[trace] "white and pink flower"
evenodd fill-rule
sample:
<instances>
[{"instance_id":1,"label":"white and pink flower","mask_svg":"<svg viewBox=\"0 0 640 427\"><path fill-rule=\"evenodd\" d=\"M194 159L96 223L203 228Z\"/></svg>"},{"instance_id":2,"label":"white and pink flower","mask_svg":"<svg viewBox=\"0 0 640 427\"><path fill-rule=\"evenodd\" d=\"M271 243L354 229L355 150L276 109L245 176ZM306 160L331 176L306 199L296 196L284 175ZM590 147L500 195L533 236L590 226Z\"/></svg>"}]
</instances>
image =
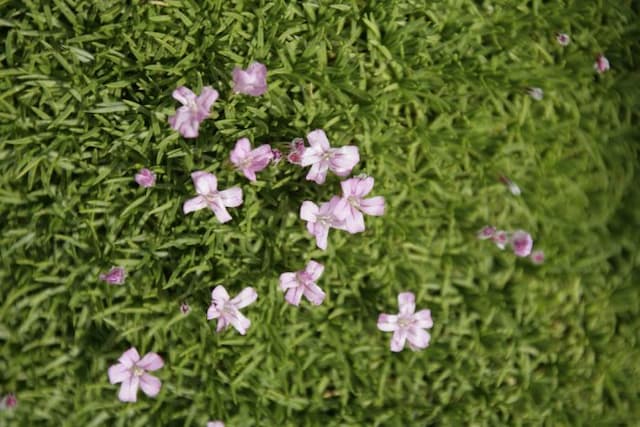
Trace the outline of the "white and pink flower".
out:
<instances>
[{"instance_id":1,"label":"white and pink flower","mask_svg":"<svg viewBox=\"0 0 640 427\"><path fill-rule=\"evenodd\" d=\"M169 117L168 121L171 127L179 132L184 138L197 138L200 124L210 115L210 109L218 98L218 92L209 86L203 88L201 95L197 96L188 88L181 86L172 92L172 97L184 105L177 109L175 115Z\"/></svg>"},{"instance_id":2,"label":"white and pink flower","mask_svg":"<svg viewBox=\"0 0 640 427\"><path fill-rule=\"evenodd\" d=\"M212 302L207 312L207 320L217 319L217 325L216 332L220 332L226 329L230 325L234 327L240 334L245 335L247 330L251 324L250 320L243 315L240 310L256 301L257 297L257 293L253 288L249 287L242 290L235 298L231 299L223 285L218 285L212 292Z\"/></svg>"},{"instance_id":3,"label":"white and pink flower","mask_svg":"<svg viewBox=\"0 0 640 427\"><path fill-rule=\"evenodd\" d=\"M239 207L243 202L243 198L242 189L238 187L233 187L226 190L217 191L217 179L215 175L204 171L196 171L191 174L194 185L198 196L186 201L183 206L183 212L187 214L207 207L213 211L217 219L222 223L229 222L232 218L225 207Z\"/></svg>"},{"instance_id":4,"label":"white and pink flower","mask_svg":"<svg viewBox=\"0 0 640 427\"><path fill-rule=\"evenodd\" d=\"M315 283L320 277L324 270L324 266L316 261L311 260L307 265L305 269L297 272L291 272L281 273L279 281L281 290L285 292L285 300L290 304L298 306L303 295L314 305L320 305L325 298L325 294L321 288Z\"/></svg>"},{"instance_id":5,"label":"white and pink flower","mask_svg":"<svg viewBox=\"0 0 640 427\"><path fill-rule=\"evenodd\" d=\"M406 342L412 350L420 350L428 347L430 340L430 334L424 329L430 329L433 325L430 310L425 309L415 312L415 295L410 292L403 292L398 295L399 312L397 315L385 314L380 314L378 319L377 326L379 330L387 332L393 332L390 347L391 351L396 352L403 351Z\"/></svg>"},{"instance_id":6,"label":"white and pink flower","mask_svg":"<svg viewBox=\"0 0 640 427\"><path fill-rule=\"evenodd\" d=\"M326 179L327 171L330 170L340 177L348 176L359 161L359 153L357 147L351 145L338 148L331 148L325 132L320 129L310 132L307 136L310 146L304 149L300 162L301 166L312 166L306 178L322 185Z\"/></svg>"},{"instance_id":7,"label":"white and pink flower","mask_svg":"<svg viewBox=\"0 0 640 427\"><path fill-rule=\"evenodd\" d=\"M126 402L136 402L137 398L137 391L140 387L144 393L151 397L155 397L159 392L161 388L161 381L156 377L147 373L147 371L154 371L163 367L164 363L161 357L155 353L148 353L141 359L135 347L133 347L128 350L118 359L120 363L111 366L108 371L109 380L111 384L122 383L120 389L118 396L121 401Z\"/></svg>"}]
</instances>

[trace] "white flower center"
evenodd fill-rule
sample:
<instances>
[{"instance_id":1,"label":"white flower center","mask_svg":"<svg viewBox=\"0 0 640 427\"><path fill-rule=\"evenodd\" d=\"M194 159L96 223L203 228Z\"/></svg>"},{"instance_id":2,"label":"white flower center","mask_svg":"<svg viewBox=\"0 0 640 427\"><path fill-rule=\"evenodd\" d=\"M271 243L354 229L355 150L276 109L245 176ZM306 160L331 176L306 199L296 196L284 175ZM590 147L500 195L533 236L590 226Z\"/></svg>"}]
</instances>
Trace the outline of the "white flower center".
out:
<instances>
[{"instance_id":1,"label":"white flower center","mask_svg":"<svg viewBox=\"0 0 640 427\"><path fill-rule=\"evenodd\" d=\"M398 320L398 324L401 328L405 328L411 326L414 322L412 317L410 316L400 316Z\"/></svg>"},{"instance_id":2,"label":"white flower center","mask_svg":"<svg viewBox=\"0 0 640 427\"><path fill-rule=\"evenodd\" d=\"M354 196L349 196L347 199L350 205L355 208L358 209L359 209L360 206L358 198L357 198Z\"/></svg>"},{"instance_id":3,"label":"white flower center","mask_svg":"<svg viewBox=\"0 0 640 427\"><path fill-rule=\"evenodd\" d=\"M142 376L145 372L143 369L135 365L134 365L132 369L132 372L134 376L138 377Z\"/></svg>"}]
</instances>

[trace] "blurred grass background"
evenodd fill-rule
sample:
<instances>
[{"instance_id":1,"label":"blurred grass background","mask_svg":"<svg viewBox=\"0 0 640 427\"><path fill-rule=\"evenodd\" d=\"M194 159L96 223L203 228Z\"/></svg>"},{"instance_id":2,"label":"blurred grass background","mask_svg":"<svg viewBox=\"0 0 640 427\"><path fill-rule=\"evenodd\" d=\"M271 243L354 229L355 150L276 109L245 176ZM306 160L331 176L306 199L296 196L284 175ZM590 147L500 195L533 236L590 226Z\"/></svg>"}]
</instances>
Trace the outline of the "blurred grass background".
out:
<instances>
[{"instance_id":1,"label":"blurred grass background","mask_svg":"<svg viewBox=\"0 0 640 427\"><path fill-rule=\"evenodd\" d=\"M18 408L0 413L0 426L202 426L210 419L222 419L230 426L358 426L633 425L640 417L639 289L640 193L638 174L639 3L630 1L455 0L437 1L164 1L0 0L0 393L17 392ZM229 166L228 154L239 137L285 149L289 140L323 127L334 145L358 144L362 160L353 173L368 173L377 179L372 195L384 195L388 205L385 217L367 219L367 232L354 236L332 231L327 253L319 252L297 215L302 200L324 201L340 191L335 175L323 187L304 180L306 172L285 162L262 173L254 186ZM118 386L108 384L106 371L129 346L160 353L167 365L157 373L164 383L159 397L125 405L117 400ZM389 335L375 329L379 312L395 313L399 291L415 291L419 307L433 310L432 346L422 352L390 353ZM209 211L183 216L180 205L195 193L189 175L200 168L217 173L222 188L240 184L245 192L245 205L232 211L233 221L222 226ZM214 87L222 94L196 140L185 140L167 126L167 118L178 105L170 96L178 85ZM223 283L232 295L248 285L258 289L258 302L243 311L254 322L245 338L232 331L217 336L205 316L212 287ZM319 284L329 295L321 307L289 307L277 287L280 272L300 270L311 257L327 265ZM529 230L548 261L539 268L474 237L485 224ZM232 95L231 70L257 60L269 67L269 92L260 98ZM111 265L123 265L129 273L124 287L112 287L96 280ZM158 185L149 191L138 187L132 177L143 166L158 174ZM513 197L497 179L503 173L522 187L522 197ZM602 51L613 68L601 77L594 73L592 64ZM568 32L573 42L563 49L553 38L556 31ZM529 86L542 87L546 96L538 103L525 93ZM193 307L188 317L179 313L182 300Z\"/></svg>"}]
</instances>

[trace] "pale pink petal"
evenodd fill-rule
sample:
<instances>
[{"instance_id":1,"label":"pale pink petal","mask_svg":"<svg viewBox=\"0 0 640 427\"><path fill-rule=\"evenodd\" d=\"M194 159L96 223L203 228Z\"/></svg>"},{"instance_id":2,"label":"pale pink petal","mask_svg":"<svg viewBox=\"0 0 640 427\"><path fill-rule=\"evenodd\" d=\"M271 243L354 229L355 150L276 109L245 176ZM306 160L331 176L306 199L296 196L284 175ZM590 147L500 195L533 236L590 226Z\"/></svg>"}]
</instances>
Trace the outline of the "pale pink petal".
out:
<instances>
[{"instance_id":1,"label":"pale pink petal","mask_svg":"<svg viewBox=\"0 0 640 427\"><path fill-rule=\"evenodd\" d=\"M398 300L399 310L400 314L413 314L415 310L415 295L411 292L403 292L398 295Z\"/></svg>"},{"instance_id":2,"label":"pale pink petal","mask_svg":"<svg viewBox=\"0 0 640 427\"><path fill-rule=\"evenodd\" d=\"M348 232L352 234L363 232L365 229L364 217L363 217L362 213L352 208L349 211L348 215L346 215L344 219L345 227Z\"/></svg>"},{"instance_id":3,"label":"pale pink petal","mask_svg":"<svg viewBox=\"0 0 640 427\"><path fill-rule=\"evenodd\" d=\"M142 390L147 396L151 397L155 397L159 392L161 388L161 380L152 375L145 373L140 378L139 385Z\"/></svg>"},{"instance_id":4,"label":"pale pink petal","mask_svg":"<svg viewBox=\"0 0 640 427\"><path fill-rule=\"evenodd\" d=\"M296 153L300 155L299 164L304 167L311 165L316 164L323 161L324 152L319 149L311 147L312 148L307 148L300 154ZM327 165L328 168L328 162Z\"/></svg>"},{"instance_id":5,"label":"pale pink petal","mask_svg":"<svg viewBox=\"0 0 640 427\"><path fill-rule=\"evenodd\" d=\"M359 154L357 146L345 146L336 149L335 148L329 161L329 168L335 173L340 176L347 176L359 161Z\"/></svg>"},{"instance_id":6,"label":"pale pink petal","mask_svg":"<svg viewBox=\"0 0 640 427\"><path fill-rule=\"evenodd\" d=\"M139 384L139 377L135 376L131 376L123 381L120 388L118 396L119 399L124 402L137 402L137 392Z\"/></svg>"},{"instance_id":7,"label":"pale pink petal","mask_svg":"<svg viewBox=\"0 0 640 427\"><path fill-rule=\"evenodd\" d=\"M352 178L340 182L343 193L343 198L345 199L349 197L354 195L355 188L357 184L358 180L357 178Z\"/></svg>"},{"instance_id":8,"label":"pale pink petal","mask_svg":"<svg viewBox=\"0 0 640 427\"><path fill-rule=\"evenodd\" d=\"M308 274L312 281L315 281L319 279L322 274L324 270L324 265L321 264L315 261L311 260L307 265L304 271Z\"/></svg>"},{"instance_id":9,"label":"pale pink petal","mask_svg":"<svg viewBox=\"0 0 640 427\"><path fill-rule=\"evenodd\" d=\"M327 151L330 147L328 139L325 133L322 129L317 129L307 134L307 139L311 147L316 149L321 152Z\"/></svg>"},{"instance_id":10,"label":"pale pink petal","mask_svg":"<svg viewBox=\"0 0 640 427\"><path fill-rule=\"evenodd\" d=\"M326 295L323 290L314 283L309 283L304 286L303 291L304 295L312 304L316 305L320 305L323 301Z\"/></svg>"},{"instance_id":11,"label":"pale pink petal","mask_svg":"<svg viewBox=\"0 0 640 427\"><path fill-rule=\"evenodd\" d=\"M191 103L195 103L196 99L196 95L189 89L183 86L181 86L174 90L172 94L172 97L183 105L187 105Z\"/></svg>"},{"instance_id":12,"label":"pale pink petal","mask_svg":"<svg viewBox=\"0 0 640 427\"><path fill-rule=\"evenodd\" d=\"M405 343L407 336L407 331L404 329L399 329L394 332L391 340L390 347L392 352L399 352L404 349Z\"/></svg>"},{"instance_id":13,"label":"pale pink petal","mask_svg":"<svg viewBox=\"0 0 640 427\"><path fill-rule=\"evenodd\" d=\"M118 383L123 381L131 376L131 371L128 367L121 363L110 366L108 370L108 375L110 383L113 384Z\"/></svg>"},{"instance_id":14,"label":"pale pink petal","mask_svg":"<svg viewBox=\"0 0 640 427\"><path fill-rule=\"evenodd\" d=\"M207 311L207 319L210 320L218 318L221 316L221 312L214 303L210 305Z\"/></svg>"},{"instance_id":15,"label":"pale pink petal","mask_svg":"<svg viewBox=\"0 0 640 427\"><path fill-rule=\"evenodd\" d=\"M342 197L335 205L333 211L334 216L340 220L344 220L347 216L351 214L352 207L347 197ZM345 191L345 195L347 194Z\"/></svg>"},{"instance_id":16,"label":"pale pink petal","mask_svg":"<svg viewBox=\"0 0 640 427\"><path fill-rule=\"evenodd\" d=\"M128 368L131 368L134 364L140 360L140 356L135 347L132 347L123 353L119 359L118 359L122 364Z\"/></svg>"},{"instance_id":17,"label":"pale pink petal","mask_svg":"<svg viewBox=\"0 0 640 427\"><path fill-rule=\"evenodd\" d=\"M384 197L380 196L364 199L360 201L360 209L368 215L376 216L380 216L384 214L385 210L385 202Z\"/></svg>"},{"instance_id":18,"label":"pale pink petal","mask_svg":"<svg viewBox=\"0 0 640 427\"><path fill-rule=\"evenodd\" d=\"M230 297L224 286L220 285L217 285L213 290L211 296L213 302L217 305L221 305L228 301Z\"/></svg>"},{"instance_id":19,"label":"pale pink petal","mask_svg":"<svg viewBox=\"0 0 640 427\"><path fill-rule=\"evenodd\" d=\"M359 198L363 197L372 191L374 184L374 177L368 177L363 179L356 179L355 185L353 191L353 195Z\"/></svg>"},{"instance_id":20,"label":"pale pink petal","mask_svg":"<svg viewBox=\"0 0 640 427\"><path fill-rule=\"evenodd\" d=\"M198 194L204 196L208 195L217 190L217 180L216 176L210 173L202 171L197 171L191 174L194 185Z\"/></svg>"},{"instance_id":21,"label":"pale pink petal","mask_svg":"<svg viewBox=\"0 0 640 427\"><path fill-rule=\"evenodd\" d=\"M233 187L219 192L223 204L227 207L236 207L240 206L243 202L243 193L241 187Z\"/></svg>"},{"instance_id":22,"label":"pale pink petal","mask_svg":"<svg viewBox=\"0 0 640 427\"><path fill-rule=\"evenodd\" d=\"M297 280L296 273L288 272L281 274L279 280L279 286L282 291L284 291L290 288L297 287L299 284Z\"/></svg>"},{"instance_id":23,"label":"pale pink petal","mask_svg":"<svg viewBox=\"0 0 640 427\"><path fill-rule=\"evenodd\" d=\"M246 178L250 180L251 182L255 182L257 179L255 172L251 169L244 168L246 169L242 169L242 171Z\"/></svg>"},{"instance_id":24,"label":"pale pink petal","mask_svg":"<svg viewBox=\"0 0 640 427\"><path fill-rule=\"evenodd\" d=\"M247 318L239 311L236 309L234 309L231 315L227 319L231 324L241 335L245 335L247 330L251 326L251 321Z\"/></svg>"},{"instance_id":25,"label":"pale pink petal","mask_svg":"<svg viewBox=\"0 0 640 427\"><path fill-rule=\"evenodd\" d=\"M244 161L249 154L251 150L251 146L250 142L248 138L240 138L236 143L235 147L232 151L230 155L230 159L233 164L237 167Z\"/></svg>"},{"instance_id":26,"label":"pale pink petal","mask_svg":"<svg viewBox=\"0 0 640 427\"><path fill-rule=\"evenodd\" d=\"M154 371L163 367L164 365L163 359L156 353L150 352L145 355L137 364L137 366L142 368L147 371Z\"/></svg>"},{"instance_id":27,"label":"pale pink petal","mask_svg":"<svg viewBox=\"0 0 640 427\"><path fill-rule=\"evenodd\" d=\"M315 223L313 222L307 222L306 227L307 230L310 234L315 235Z\"/></svg>"},{"instance_id":28,"label":"pale pink petal","mask_svg":"<svg viewBox=\"0 0 640 427\"><path fill-rule=\"evenodd\" d=\"M414 313L413 318L415 322L414 325L419 328L424 328L428 329L432 327L433 323L430 310L424 309Z\"/></svg>"},{"instance_id":29,"label":"pale pink petal","mask_svg":"<svg viewBox=\"0 0 640 427\"><path fill-rule=\"evenodd\" d=\"M135 180L138 185L145 188L149 188L154 186L156 181L156 177L154 173L150 170L146 168L142 168L135 176Z\"/></svg>"},{"instance_id":30,"label":"pale pink petal","mask_svg":"<svg viewBox=\"0 0 640 427\"><path fill-rule=\"evenodd\" d=\"M484 226L477 234L477 238L481 240L484 240L492 238L496 232L496 228L492 226Z\"/></svg>"},{"instance_id":31,"label":"pale pink petal","mask_svg":"<svg viewBox=\"0 0 640 427\"><path fill-rule=\"evenodd\" d=\"M208 113L215 102L218 98L219 94L216 90L209 86L205 86L200 95L197 99L197 104L200 109Z\"/></svg>"},{"instance_id":32,"label":"pale pink petal","mask_svg":"<svg viewBox=\"0 0 640 427\"><path fill-rule=\"evenodd\" d=\"M220 223L225 223L232 220L232 218L224 206L219 203L214 202L209 204L210 209L213 211L216 217Z\"/></svg>"},{"instance_id":33,"label":"pale pink petal","mask_svg":"<svg viewBox=\"0 0 640 427\"><path fill-rule=\"evenodd\" d=\"M258 296L254 288L248 287L242 290L239 294L230 301L237 309L243 308L255 302Z\"/></svg>"},{"instance_id":34,"label":"pale pink petal","mask_svg":"<svg viewBox=\"0 0 640 427\"><path fill-rule=\"evenodd\" d=\"M514 232L511 239L511 244L514 252L516 256L522 257L526 257L530 255L533 245L533 241L529 233L525 232L521 230L517 230L519 231Z\"/></svg>"},{"instance_id":35,"label":"pale pink petal","mask_svg":"<svg viewBox=\"0 0 640 427\"><path fill-rule=\"evenodd\" d=\"M187 107L181 107L176 110L176 113L168 118L168 122L173 129L179 132L184 138L193 138L198 137L199 123Z\"/></svg>"},{"instance_id":36,"label":"pale pink petal","mask_svg":"<svg viewBox=\"0 0 640 427\"><path fill-rule=\"evenodd\" d=\"M329 228L317 223L315 223L314 233L316 240L317 247L325 251L327 247L327 243Z\"/></svg>"},{"instance_id":37,"label":"pale pink petal","mask_svg":"<svg viewBox=\"0 0 640 427\"><path fill-rule=\"evenodd\" d=\"M382 331L388 332L395 331L399 329L398 320L398 316L396 315L384 314L380 314L378 318L377 325L378 329Z\"/></svg>"},{"instance_id":38,"label":"pale pink petal","mask_svg":"<svg viewBox=\"0 0 640 427\"><path fill-rule=\"evenodd\" d=\"M303 289L302 285L297 287L293 287L287 290L285 297L286 302L287 302L292 305L297 306L298 306L301 300L301 298L303 294Z\"/></svg>"},{"instance_id":39,"label":"pale pink petal","mask_svg":"<svg viewBox=\"0 0 640 427\"><path fill-rule=\"evenodd\" d=\"M184 215L201 209L207 206L207 202L205 198L201 196L197 196L186 201L183 205L183 209Z\"/></svg>"},{"instance_id":40,"label":"pale pink petal","mask_svg":"<svg viewBox=\"0 0 640 427\"><path fill-rule=\"evenodd\" d=\"M206 426L207 427L225 427L224 423L220 421L209 421Z\"/></svg>"},{"instance_id":41,"label":"pale pink petal","mask_svg":"<svg viewBox=\"0 0 640 427\"><path fill-rule=\"evenodd\" d=\"M316 216L319 210L318 206L314 203L310 201L304 201L301 206L300 213L300 218L306 221L311 221L311 222L315 221Z\"/></svg>"},{"instance_id":42,"label":"pale pink petal","mask_svg":"<svg viewBox=\"0 0 640 427\"><path fill-rule=\"evenodd\" d=\"M218 333L224 330L228 327L229 323L226 317L220 317L219 319L218 317L216 331Z\"/></svg>"},{"instance_id":43,"label":"pale pink petal","mask_svg":"<svg viewBox=\"0 0 640 427\"><path fill-rule=\"evenodd\" d=\"M313 181L320 185L321 185L325 182L327 173L329 166L329 162L323 160L313 164L306 177L307 180Z\"/></svg>"},{"instance_id":44,"label":"pale pink petal","mask_svg":"<svg viewBox=\"0 0 640 427\"><path fill-rule=\"evenodd\" d=\"M251 165L251 169L256 172L258 172L266 168L273 158L273 151L270 145L266 144L263 144L252 151L251 154L252 161Z\"/></svg>"},{"instance_id":45,"label":"pale pink petal","mask_svg":"<svg viewBox=\"0 0 640 427\"><path fill-rule=\"evenodd\" d=\"M410 345L413 350L418 350L426 348L429 344L430 340L430 334L422 329L414 327L410 327L407 334L407 339Z\"/></svg>"}]
</instances>

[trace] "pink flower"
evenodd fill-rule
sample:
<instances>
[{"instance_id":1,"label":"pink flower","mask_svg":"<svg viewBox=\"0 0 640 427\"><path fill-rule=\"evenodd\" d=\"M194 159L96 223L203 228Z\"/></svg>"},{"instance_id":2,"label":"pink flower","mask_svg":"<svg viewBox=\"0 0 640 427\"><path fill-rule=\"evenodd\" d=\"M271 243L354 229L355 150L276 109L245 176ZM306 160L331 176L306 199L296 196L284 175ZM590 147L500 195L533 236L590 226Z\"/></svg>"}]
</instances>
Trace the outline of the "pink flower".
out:
<instances>
[{"instance_id":1,"label":"pink flower","mask_svg":"<svg viewBox=\"0 0 640 427\"><path fill-rule=\"evenodd\" d=\"M189 313L191 309L190 308L189 304L188 304L185 302L184 302L180 305L180 309L181 313L185 315Z\"/></svg>"},{"instance_id":2,"label":"pink flower","mask_svg":"<svg viewBox=\"0 0 640 427\"><path fill-rule=\"evenodd\" d=\"M142 187L148 188L154 186L156 182L156 177L155 173L150 170L146 168L144 168L139 171L139 173L135 175L135 181Z\"/></svg>"},{"instance_id":3,"label":"pink flower","mask_svg":"<svg viewBox=\"0 0 640 427\"><path fill-rule=\"evenodd\" d=\"M121 401L126 402L135 402L137 399L137 391L139 386L145 394L151 397L155 397L159 392L161 387L161 381L157 378L147 373L147 371L154 371L163 367L164 363L161 357L157 354L152 352L148 353L141 359L135 347L133 347L128 350L118 359L120 363L111 366L108 371L109 380L111 384L122 383L118 396Z\"/></svg>"},{"instance_id":4,"label":"pink flower","mask_svg":"<svg viewBox=\"0 0 640 427\"><path fill-rule=\"evenodd\" d=\"M332 170L337 176L346 176L350 174L353 168L359 161L359 154L357 146L346 146L338 148L331 148L328 140L324 131L320 129L311 132L306 136L311 147L305 149L301 159L301 166L312 166L306 178L319 184L323 184L326 178L327 170Z\"/></svg>"},{"instance_id":5,"label":"pink flower","mask_svg":"<svg viewBox=\"0 0 640 427\"><path fill-rule=\"evenodd\" d=\"M123 267L112 267L108 273L104 273L99 275L99 279L109 284L116 285L121 285L124 283L126 274Z\"/></svg>"},{"instance_id":6,"label":"pink flower","mask_svg":"<svg viewBox=\"0 0 640 427\"><path fill-rule=\"evenodd\" d=\"M413 293L409 292L403 292L398 295L399 313L396 315L384 314L380 314L378 319L377 326L381 331L389 332L393 332L390 347L392 352L399 352L403 350L406 341L408 341L409 347L413 350L420 350L425 348L429 345L430 339L430 334L423 329L431 329L433 325L430 310L421 310L415 313L415 297Z\"/></svg>"},{"instance_id":7,"label":"pink flower","mask_svg":"<svg viewBox=\"0 0 640 427\"><path fill-rule=\"evenodd\" d=\"M206 426L207 427L225 427L224 423L222 421L216 420L218 421L209 421Z\"/></svg>"},{"instance_id":8,"label":"pink flower","mask_svg":"<svg viewBox=\"0 0 640 427\"><path fill-rule=\"evenodd\" d=\"M514 252L516 256L523 257L527 257L531 252L533 244L533 241L529 233L519 230L514 232L511 238L511 244Z\"/></svg>"},{"instance_id":9,"label":"pink flower","mask_svg":"<svg viewBox=\"0 0 640 427\"><path fill-rule=\"evenodd\" d=\"M197 138L200 124L210 115L210 110L213 105L219 96L217 91L208 86L204 87L200 96L197 97L191 90L182 85L172 92L172 97L184 105L178 108L175 115L169 117L168 121L172 128L180 132L183 137L188 138Z\"/></svg>"},{"instance_id":10,"label":"pink flower","mask_svg":"<svg viewBox=\"0 0 640 427\"><path fill-rule=\"evenodd\" d=\"M341 182L341 186L343 191L343 197L336 206L334 212L337 218L345 221L345 227L348 232L353 233L361 232L365 230L363 212L368 215L377 216L383 215L385 210L385 201L383 197L379 196L365 199L364 197L372 190L375 180L371 177L357 177Z\"/></svg>"},{"instance_id":11,"label":"pink flower","mask_svg":"<svg viewBox=\"0 0 640 427\"><path fill-rule=\"evenodd\" d=\"M185 202L183 206L183 211L185 214L208 207L213 211L218 220L222 223L229 222L232 218L225 207L236 207L241 205L243 201L242 189L238 187L234 187L221 191L217 191L217 180L216 176L204 171L196 171L191 174L194 185L198 194L195 198L190 199Z\"/></svg>"},{"instance_id":12,"label":"pink flower","mask_svg":"<svg viewBox=\"0 0 640 427\"><path fill-rule=\"evenodd\" d=\"M272 155L273 159L272 160L273 164L276 164L280 162L282 158L282 153L279 149L275 148L273 148L272 151Z\"/></svg>"},{"instance_id":13,"label":"pink flower","mask_svg":"<svg viewBox=\"0 0 640 427\"><path fill-rule=\"evenodd\" d=\"M305 150L304 140L301 138L295 138L291 143L291 149L287 157L288 161L293 164L300 165L302 156Z\"/></svg>"},{"instance_id":14,"label":"pink flower","mask_svg":"<svg viewBox=\"0 0 640 427\"><path fill-rule=\"evenodd\" d=\"M0 410L8 409L12 409L16 407L18 402L16 397L13 393L9 393L1 399L0 400Z\"/></svg>"},{"instance_id":15,"label":"pink flower","mask_svg":"<svg viewBox=\"0 0 640 427\"><path fill-rule=\"evenodd\" d=\"M608 60L603 54L599 54L594 65L594 69L600 74L602 74L610 69L610 64Z\"/></svg>"},{"instance_id":16,"label":"pink flower","mask_svg":"<svg viewBox=\"0 0 640 427\"><path fill-rule=\"evenodd\" d=\"M249 287L242 290L235 298L231 299L223 285L218 285L212 292L212 303L207 312L207 319L218 319L216 332L220 332L227 328L230 323L240 334L245 335L247 330L251 324L250 320L241 314L239 310L253 303L257 298L257 293L253 288Z\"/></svg>"},{"instance_id":17,"label":"pink flower","mask_svg":"<svg viewBox=\"0 0 640 427\"><path fill-rule=\"evenodd\" d=\"M570 42L571 40L569 35L565 33L557 33L556 36L556 41L562 46L567 46Z\"/></svg>"},{"instance_id":18,"label":"pink flower","mask_svg":"<svg viewBox=\"0 0 640 427\"><path fill-rule=\"evenodd\" d=\"M316 261L311 260L303 271L294 272L288 272L280 274L280 290L286 291L285 300L290 304L298 306L303 294L313 305L320 305L323 301L325 297L325 293L315 283L320 277L324 270L324 266Z\"/></svg>"},{"instance_id":19,"label":"pink flower","mask_svg":"<svg viewBox=\"0 0 640 427\"><path fill-rule=\"evenodd\" d=\"M256 180L256 173L266 168L271 160L273 159L273 154L271 148L268 144L264 144L252 150L250 141L246 138L240 138L237 142L234 149L230 155L230 159L233 164L242 171L249 180L255 182Z\"/></svg>"},{"instance_id":20,"label":"pink flower","mask_svg":"<svg viewBox=\"0 0 640 427\"><path fill-rule=\"evenodd\" d=\"M508 243L508 236L507 232L502 230L497 230L494 234L492 238L493 241L499 249L503 250L506 246Z\"/></svg>"},{"instance_id":21,"label":"pink flower","mask_svg":"<svg viewBox=\"0 0 640 427\"><path fill-rule=\"evenodd\" d=\"M541 250L536 250L531 253L530 258L533 263L537 265L544 263L545 257L544 252Z\"/></svg>"},{"instance_id":22,"label":"pink flower","mask_svg":"<svg viewBox=\"0 0 640 427\"><path fill-rule=\"evenodd\" d=\"M485 226L484 228L480 230L477 234L477 238L481 240L492 239L496 231L496 228L492 226Z\"/></svg>"},{"instance_id":23,"label":"pink flower","mask_svg":"<svg viewBox=\"0 0 640 427\"><path fill-rule=\"evenodd\" d=\"M234 83L234 92L255 96L259 96L263 94L267 91L267 84L266 80L267 74L267 70L266 66L257 62L253 62L245 71L238 67L234 68L232 75Z\"/></svg>"},{"instance_id":24,"label":"pink flower","mask_svg":"<svg viewBox=\"0 0 640 427\"><path fill-rule=\"evenodd\" d=\"M310 201L304 201L301 206L300 215L301 219L307 221L307 230L316 237L316 243L318 248L325 250L327 246L328 233L330 228L344 229L344 222L336 217L335 212L335 208L341 199L335 195L329 202L324 203L319 207L314 203Z\"/></svg>"}]
</instances>

